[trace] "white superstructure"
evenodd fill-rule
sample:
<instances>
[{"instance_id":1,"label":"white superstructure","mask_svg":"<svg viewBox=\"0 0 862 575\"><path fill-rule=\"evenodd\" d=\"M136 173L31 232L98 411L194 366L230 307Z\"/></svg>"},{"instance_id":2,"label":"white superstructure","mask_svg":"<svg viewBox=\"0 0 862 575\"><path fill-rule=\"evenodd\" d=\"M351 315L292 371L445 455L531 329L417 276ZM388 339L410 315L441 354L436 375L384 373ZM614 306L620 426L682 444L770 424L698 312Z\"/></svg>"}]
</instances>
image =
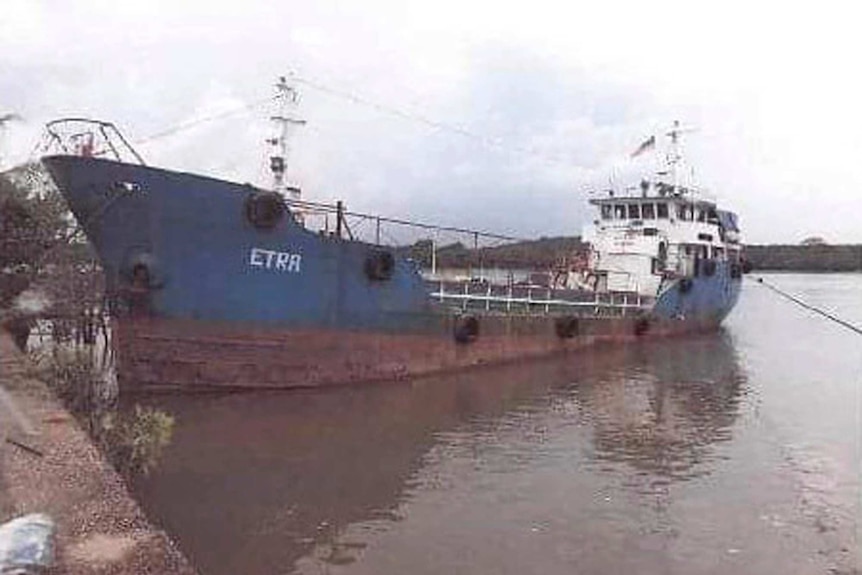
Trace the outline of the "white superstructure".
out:
<instances>
[{"instance_id":1,"label":"white superstructure","mask_svg":"<svg viewBox=\"0 0 862 575\"><path fill-rule=\"evenodd\" d=\"M590 246L589 266L583 281L598 292L632 292L656 297L673 280L693 277L702 273L711 276L719 262L730 262L732 273L737 273L740 263L740 239L735 214L718 209L717 204L693 187L678 184L679 138L682 133L677 123L668 134L671 141L671 149L667 156L667 169L659 171L655 179L644 179L634 193L609 190L602 196L589 200L599 211L593 222L584 229L583 238Z\"/></svg>"}]
</instances>

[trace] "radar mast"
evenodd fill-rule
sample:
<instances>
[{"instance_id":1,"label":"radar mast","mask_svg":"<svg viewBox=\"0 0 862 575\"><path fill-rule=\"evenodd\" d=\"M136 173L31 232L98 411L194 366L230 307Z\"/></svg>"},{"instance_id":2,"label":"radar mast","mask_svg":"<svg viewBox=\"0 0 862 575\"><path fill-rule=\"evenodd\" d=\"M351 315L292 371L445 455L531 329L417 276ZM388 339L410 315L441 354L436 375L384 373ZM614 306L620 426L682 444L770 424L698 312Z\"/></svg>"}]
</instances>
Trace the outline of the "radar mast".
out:
<instances>
[{"instance_id":1,"label":"radar mast","mask_svg":"<svg viewBox=\"0 0 862 575\"><path fill-rule=\"evenodd\" d=\"M683 134L693 132L694 129L681 127L679 121L675 120L671 129L666 134L670 140L670 146L666 156L666 163L670 172L674 193L681 193L684 188L681 188L679 178L679 165L683 160L681 137ZM658 175L662 175L661 171Z\"/></svg>"},{"instance_id":2,"label":"radar mast","mask_svg":"<svg viewBox=\"0 0 862 575\"><path fill-rule=\"evenodd\" d=\"M276 113L270 118L274 127L274 135L266 141L270 146L270 168L273 178L272 189L291 200L301 200L301 191L299 187L289 186L286 181L289 154L290 150L289 141L294 126L303 126L306 122L296 117L296 111L299 101L299 93L285 76L281 76L275 85L276 91Z\"/></svg>"}]
</instances>

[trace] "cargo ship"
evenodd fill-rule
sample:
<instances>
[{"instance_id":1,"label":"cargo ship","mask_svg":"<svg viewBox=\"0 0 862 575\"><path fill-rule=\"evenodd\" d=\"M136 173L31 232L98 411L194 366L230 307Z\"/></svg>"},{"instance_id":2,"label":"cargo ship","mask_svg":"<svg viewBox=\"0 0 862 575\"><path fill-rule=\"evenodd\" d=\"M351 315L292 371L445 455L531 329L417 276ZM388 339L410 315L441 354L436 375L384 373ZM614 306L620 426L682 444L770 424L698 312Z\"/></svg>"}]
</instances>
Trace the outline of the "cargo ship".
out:
<instances>
[{"instance_id":1,"label":"cargo ship","mask_svg":"<svg viewBox=\"0 0 862 575\"><path fill-rule=\"evenodd\" d=\"M437 265L433 249L430 266L412 257L404 245L384 244L380 228L389 225L415 229L431 238L442 231L470 237L476 255L484 240L507 241L506 236L351 212L340 201L332 204L303 201L300 188L286 184L287 131L298 122L285 106L295 100L295 88L279 81L270 162L273 186L261 187L148 166L113 124L78 118L51 121L45 131L54 149L41 159L99 257L106 281L118 378L122 389L222 389L306 387L409 378L430 373L553 354L602 343L621 344L642 339L716 329L738 300L744 264L736 215L678 179L680 129L677 123L666 135L670 145L665 168L630 190L606 190L588 200L597 214L582 234L590 249L582 258L569 258L537 275L494 274L480 266L455 275ZM353 231L363 221L372 237L360 238Z\"/></svg>"}]
</instances>

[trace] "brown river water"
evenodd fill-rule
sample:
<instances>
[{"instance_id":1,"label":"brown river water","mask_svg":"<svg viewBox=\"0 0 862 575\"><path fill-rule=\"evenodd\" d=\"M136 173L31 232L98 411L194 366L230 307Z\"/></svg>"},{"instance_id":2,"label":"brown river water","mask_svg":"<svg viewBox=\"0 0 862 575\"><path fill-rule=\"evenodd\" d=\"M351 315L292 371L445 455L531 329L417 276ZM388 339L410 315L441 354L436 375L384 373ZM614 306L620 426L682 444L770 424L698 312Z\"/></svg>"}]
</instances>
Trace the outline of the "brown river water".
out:
<instances>
[{"instance_id":1,"label":"brown river water","mask_svg":"<svg viewBox=\"0 0 862 575\"><path fill-rule=\"evenodd\" d=\"M478 370L402 383L322 390L242 395L148 399L176 416L175 435L159 467L133 487L149 517L165 528L204 575L292 573L399 574L630 574L862 574L862 437L862 337L792 304L748 279L738 306L718 333L589 350L550 360ZM862 326L862 275L774 275L766 280Z\"/></svg>"}]
</instances>

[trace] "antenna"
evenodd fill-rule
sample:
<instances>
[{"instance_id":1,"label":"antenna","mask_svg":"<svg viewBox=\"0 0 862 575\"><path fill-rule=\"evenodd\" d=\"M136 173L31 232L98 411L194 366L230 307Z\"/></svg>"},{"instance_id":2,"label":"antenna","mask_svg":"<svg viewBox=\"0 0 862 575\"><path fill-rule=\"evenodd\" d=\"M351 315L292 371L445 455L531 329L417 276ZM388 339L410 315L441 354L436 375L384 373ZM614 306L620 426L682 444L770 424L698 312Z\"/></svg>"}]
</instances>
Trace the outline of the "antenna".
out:
<instances>
[{"instance_id":1,"label":"antenna","mask_svg":"<svg viewBox=\"0 0 862 575\"><path fill-rule=\"evenodd\" d=\"M681 142L681 135L695 131L695 128L681 127L679 121L675 120L671 129L666 135L670 138L671 144L666 157L666 162L671 173L674 193L679 193L679 176L677 168L682 159Z\"/></svg>"},{"instance_id":2,"label":"antenna","mask_svg":"<svg viewBox=\"0 0 862 575\"><path fill-rule=\"evenodd\" d=\"M299 100L299 94L285 76L281 76L275 85L276 95L277 113L270 118L274 125L275 135L265 141L271 146L270 161L270 167L273 177L273 190L283 195L290 193L290 199L301 200L301 190L297 187L286 186L285 178L288 166L287 162L289 154L289 139L293 126L305 125L305 121L294 116Z\"/></svg>"}]
</instances>

